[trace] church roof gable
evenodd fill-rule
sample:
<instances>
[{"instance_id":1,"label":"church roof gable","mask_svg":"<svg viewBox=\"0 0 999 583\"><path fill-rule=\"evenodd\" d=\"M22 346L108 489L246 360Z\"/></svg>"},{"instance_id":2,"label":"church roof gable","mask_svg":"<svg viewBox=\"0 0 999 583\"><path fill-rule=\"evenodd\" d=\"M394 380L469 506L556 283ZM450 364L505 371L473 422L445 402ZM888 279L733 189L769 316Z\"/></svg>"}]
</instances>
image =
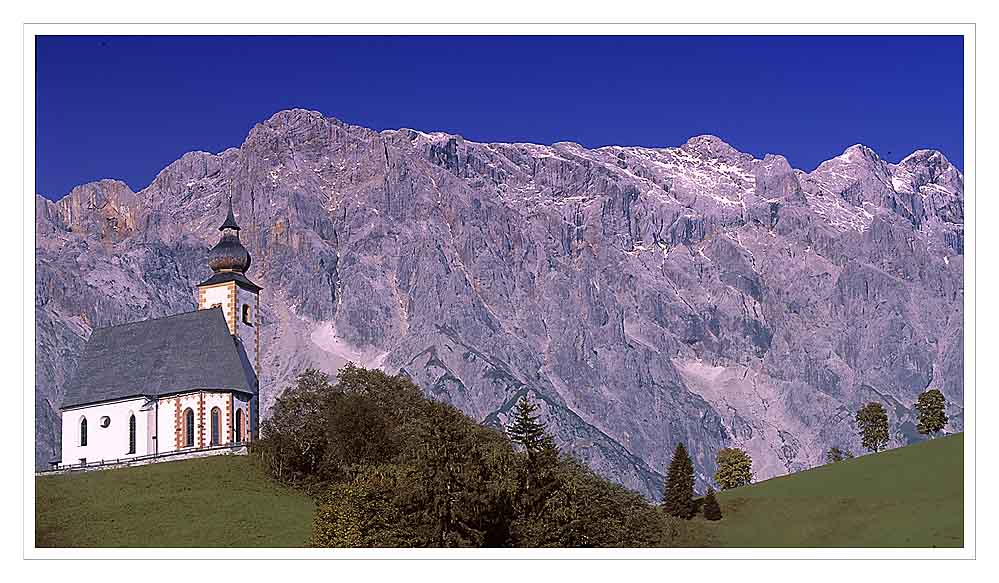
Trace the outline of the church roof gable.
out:
<instances>
[{"instance_id":1,"label":"church roof gable","mask_svg":"<svg viewBox=\"0 0 999 583\"><path fill-rule=\"evenodd\" d=\"M254 394L256 385L252 370L244 366L242 351L230 333L220 307L94 330L80 358L75 375L67 386L62 408L139 396L157 397L192 390L228 390Z\"/></svg>"}]
</instances>

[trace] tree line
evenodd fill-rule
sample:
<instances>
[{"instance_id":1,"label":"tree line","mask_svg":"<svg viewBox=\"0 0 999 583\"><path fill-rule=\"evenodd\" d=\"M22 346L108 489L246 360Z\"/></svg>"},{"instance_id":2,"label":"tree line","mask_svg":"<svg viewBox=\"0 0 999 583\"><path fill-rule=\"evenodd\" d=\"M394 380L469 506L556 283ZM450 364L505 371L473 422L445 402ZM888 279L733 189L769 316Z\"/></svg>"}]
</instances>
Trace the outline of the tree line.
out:
<instances>
[{"instance_id":1,"label":"tree line","mask_svg":"<svg viewBox=\"0 0 999 583\"><path fill-rule=\"evenodd\" d=\"M309 545L324 547L639 547L682 545L690 531L638 494L602 478L577 460L561 452L541 421L538 403L524 395L513 404L506 428L490 428L473 421L451 405L428 399L408 378L349 365L340 371L335 385L321 372L308 369L277 400L252 450L255 458L275 480L307 491L317 500Z\"/></svg>"},{"instance_id":2,"label":"tree line","mask_svg":"<svg viewBox=\"0 0 999 583\"><path fill-rule=\"evenodd\" d=\"M452 406L428 398L406 377L349 365L340 370L335 384L322 372L307 369L277 400L252 449L253 456L275 480L305 490L317 500L310 546L357 547L471 547L635 547L697 545L696 532L683 525L699 513L707 520L722 520L721 507L710 485L702 498L695 497L695 466L683 443L677 444L666 472L662 505L653 505L636 493L602 478L576 459L560 451L539 417L539 405L525 394L514 402L506 427L490 429L474 421ZM744 449L723 448L715 452L714 484L723 491L752 483L752 459ZM888 443L887 416L879 403L869 403L858 411L857 421L863 444L875 451ZM946 423L940 391L930 390L919 397L920 431L931 434L942 429ZM831 462L851 455L835 447L828 453Z\"/></svg>"},{"instance_id":3,"label":"tree line","mask_svg":"<svg viewBox=\"0 0 999 583\"><path fill-rule=\"evenodd\" d=\"M875 401L867 403L856 412L855 419L862 447L875 453L885 448L890 440L890 424L886 410L881 403ZM917 431L932 438L936 434L943 431L949 420L946 414L946 405L944 396L938 389L932 388L920 393L914 406L917 413ZM826 458L827 463L833 463L854 457L851 452L836 446L827 451Z\"/></svg>"},{"instance_id":4,"label":"tree line","mask_svg":"<svg viewBox=\"0 0 999 583\"><path fill-rule=\"evenodd\" d=\"M697 502L694 491L695 478L693 463L682 442L676 448L668 469L664 494L663 508L669 514L680 519L691 519L697 512ZM723 448L717 452L716 459L717 470L714 477L716 483L723 491L752 483L752 459L746 451L738 448ZM886 446L889 440L889 421L884 407L879 402L869 402L859 409L855 417L862 446L873 452L878 452ZM945 410L945 399L938 389L929 389L919 395L914 406L918 414L917 429L921 434L932 436L944 429L948 421ZM707 520L720 520L722 516L713 488L709 486L701 504L701 511ZM833 447L826 453L826 462L832 463L853 457L851 451Z\"/></svg>"}]
</instances>

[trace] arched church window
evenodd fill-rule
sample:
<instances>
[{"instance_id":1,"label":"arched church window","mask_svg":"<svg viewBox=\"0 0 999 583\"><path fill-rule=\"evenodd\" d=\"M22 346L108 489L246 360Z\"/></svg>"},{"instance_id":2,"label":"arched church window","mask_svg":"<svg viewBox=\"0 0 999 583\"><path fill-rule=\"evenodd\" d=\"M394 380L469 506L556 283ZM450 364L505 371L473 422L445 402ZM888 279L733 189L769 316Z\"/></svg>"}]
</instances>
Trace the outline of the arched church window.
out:
<instances>
[{"instance_id":1,"label":"arched church window","mask_svg":"<svg viewBox=\"0 0 999 583\"><path fill-rule=\"evenodd\" d=\"M251 326L253 325L252 321L251 312L251 307L247 304L243 304L242 309L242 319L244 324Z\"/></svg>"},{"instance_id":2,"label":"arched church window","mask_svg":"<svg viewBox=\"0 0 999 583\"><path fill-rule=\"evenodd\" d=\"M134 414L131 414L129 420L129 443L128 454L136 454L136 419Z\"/></svg>"},{"instance_id":3,"label":"arched church window","mask_svg":"<svg viewBox=\"0 0 999 583\"><path fill-rule=\"evenodd\" d=\"M84 416L80 423L80 446L87 446L87 420Z\"/></svg>"},{"instance_id":4,"label":"arched church window","mask_svg":"<svg viewBox=\"0 0 999 583\"><path fill-rule=\"evenodd\" d=\"M211 440L210 445L219 445L220 441L220 413L221 415L220 408L216 407L211 410Z\"/></svg>"},{"instance_id":5,"label":"arched church window","mask_svg":"<svg viewBox=\"0 0 999 583\"><path fill-rule=\"evenodd\" d=\"M243 441L244 423L243 409L237 409L235 419L235 440L237 443Z\"/></svg>"},{"instance_id":6,"label":"arched church window","mask_svg":"<svg viewBox=\"0 0 999 583\"><path fill-rule=\"evenodd\" d=\"M194 446L194 414L193 409L187 408L184 413L185 446L186 447L190 447Z\"/></svg>"}]
</instances>

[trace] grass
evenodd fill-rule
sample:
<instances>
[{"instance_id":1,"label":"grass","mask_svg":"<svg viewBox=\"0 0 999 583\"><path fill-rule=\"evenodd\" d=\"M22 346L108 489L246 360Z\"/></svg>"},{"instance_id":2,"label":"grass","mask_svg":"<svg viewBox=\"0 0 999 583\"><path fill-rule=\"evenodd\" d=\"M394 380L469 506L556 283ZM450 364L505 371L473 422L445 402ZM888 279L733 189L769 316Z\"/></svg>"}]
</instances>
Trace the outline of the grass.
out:
<instances>
[{"instance_id":1,"label":"grass","mask_svg":"<svg viewBox=\"0 0 999 583\"><path fill-rule=\"evenodd\" d=\"M312 500L301 493L274 484L245 456L219 456L206 458L155 464L139 467L40 477L36 477L36 547L303 547L309 535L314 508Z\"/></svg>"},{"instance_id":2,"label":"grass","mask_svg":"<svg viewBox=\"0 0 999 583\"><path fill-rule=\"evenodd\" d=\"M840 462L718 494L724 517L720 522L709 522L700 517L677 524L672 543L684 546L761 547L963 547L963 433L907 447ZM123 469L36 478L36 547L302 547L309 536L314 507L310 497L275 484L245 456L221 456Z\"/></svg>"},{"instance_id":3,"label":"grass","mask_svg":"<svg viewBox=\"0 0 999 583\"><path fill-rule=\"evenodd\" d=\"M964 433L845 461L723 492L718 496L724 520L712 523L698 517L692 527L703 529L711 546L732 547L963 547Z\"/></svg>"}]
</instances>

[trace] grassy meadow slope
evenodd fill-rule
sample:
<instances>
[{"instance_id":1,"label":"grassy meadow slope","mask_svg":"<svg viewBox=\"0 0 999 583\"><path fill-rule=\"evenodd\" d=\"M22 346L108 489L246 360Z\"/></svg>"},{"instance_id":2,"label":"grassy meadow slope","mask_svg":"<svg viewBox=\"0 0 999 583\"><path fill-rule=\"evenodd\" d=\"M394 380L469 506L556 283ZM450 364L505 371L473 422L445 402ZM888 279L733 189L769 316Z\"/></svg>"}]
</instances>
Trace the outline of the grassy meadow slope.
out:
<instances>
[{"instance_id":1,"label":"grassy meadow slope","mask_svg":"<svg viewBox=\"0 0 999 583\"><path fill-rule=\"evenodd\" d=\"M824 466L721 493L718 498L724 514L722 522L709 523L700 518L714 546L733 547L963 547L964 434L960 433L909 446Z\"/></svg>"},{"instance_id":2,"label":"grassy meadow slope","mask_svg":"<svg viewBox=\"0 0 999 583\"><path fill-rule=\"evenodd\" d=\"M963 433L833 464L718 494L725 518L714 524L699 517L684 525L688 544L727 547L955 547L963 546ZM126 469L36 478L36 546L45 547L304 547L312 525L314 503L301 493L274 484L245 456L227 456L158 464Z\"/></svg>"},{"instance_id":3,"label":"grassy meadow slope","mask_svg":"<svg viewBox=\"0 0 999 583\"><path fill-rule=\"evenodd\" d=\"M36 547L303 547L309 535L314 507L310 498L292 490L276 485L244 456L221 456L156 464L132 468L40 477L36 478Z\"/></svg>"}]
</instances>

